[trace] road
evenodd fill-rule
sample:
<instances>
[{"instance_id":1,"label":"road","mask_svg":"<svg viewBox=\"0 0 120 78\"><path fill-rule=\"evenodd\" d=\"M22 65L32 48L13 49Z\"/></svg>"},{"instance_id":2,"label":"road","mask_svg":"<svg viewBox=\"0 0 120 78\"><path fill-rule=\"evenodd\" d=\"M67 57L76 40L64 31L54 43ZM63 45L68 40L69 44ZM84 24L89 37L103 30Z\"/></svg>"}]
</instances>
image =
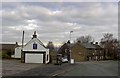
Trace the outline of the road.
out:
<instances>
[{"instance_id":1,"label":"road","mask_svg":"<svg viewBox=\"0 0 120 78\"><path fill-rule=\"evenodd\" d=\"M118 76L118 62L116 61L103 61L99 62L95 61L97 62L82 62L76 63L76 65L73 69L68 72L60 74L58 75L61 76Z\"/></svg>"},{"instance_id":2,"label":"road","mask_svg":"<svg viewBox=\"0 0 120 78\"><path fill-rule=\"evenodd\" d=\"M67 63L61 65L47 64L49 65L45 64L44 66L33 68L33 69L22 72L12 75L13 76L55 76L61 73L62 72L66 72L72 69L72 65L71 65Z\"/></svg>"},{"instance_id":3,"label":"road","mask_svg":"<svg viewBox=\"0 0 120 78\"><path fill-rule=\"evenodd\" d=\"M100 62L96 61L91 61L87 62L80 62L76 63L73 65L71 65L67 63L65 63L61 65L47 64L40 66L38 66L29 70L24 71L14 74L8 75L11 76L118 76L118 62L116 61L98 61ZM5 74L4 76L6 76Z\"/></svg>"}]
</instances>

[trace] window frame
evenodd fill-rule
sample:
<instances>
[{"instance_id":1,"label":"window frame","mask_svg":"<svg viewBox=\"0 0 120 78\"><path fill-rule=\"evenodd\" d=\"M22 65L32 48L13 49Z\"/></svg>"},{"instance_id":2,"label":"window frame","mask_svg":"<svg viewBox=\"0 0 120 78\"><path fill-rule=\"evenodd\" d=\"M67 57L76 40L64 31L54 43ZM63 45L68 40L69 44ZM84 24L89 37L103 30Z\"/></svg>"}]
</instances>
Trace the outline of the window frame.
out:
<instances>
[{"instance_id":1,"label":"window frame","mask_svg":"<svg viewBox=\"0 0 120 78\"><path fill-rule=\"evenodd\" d=\"M33 45L33 49L37 49L37 44L35 42Z\"/></svg>"}]
</instances>

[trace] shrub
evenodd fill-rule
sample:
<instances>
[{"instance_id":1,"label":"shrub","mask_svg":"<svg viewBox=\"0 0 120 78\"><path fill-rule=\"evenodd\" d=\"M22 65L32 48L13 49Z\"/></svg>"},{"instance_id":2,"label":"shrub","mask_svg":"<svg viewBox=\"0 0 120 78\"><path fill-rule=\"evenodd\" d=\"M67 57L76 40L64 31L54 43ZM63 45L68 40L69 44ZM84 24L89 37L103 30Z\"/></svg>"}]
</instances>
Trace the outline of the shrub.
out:
<instances>
[{"instance_id":1,"label":"shrub","mask_svg":"<svg viewBox=\"0 0 120 78\"><path fill-rule=\"evenodd\" d=\"M0 52L0 57L3 59L10 59L11 57L11 56L7 54L9 53L5 51L1 51L3 52Z\"/></svg>"}]
</instances>

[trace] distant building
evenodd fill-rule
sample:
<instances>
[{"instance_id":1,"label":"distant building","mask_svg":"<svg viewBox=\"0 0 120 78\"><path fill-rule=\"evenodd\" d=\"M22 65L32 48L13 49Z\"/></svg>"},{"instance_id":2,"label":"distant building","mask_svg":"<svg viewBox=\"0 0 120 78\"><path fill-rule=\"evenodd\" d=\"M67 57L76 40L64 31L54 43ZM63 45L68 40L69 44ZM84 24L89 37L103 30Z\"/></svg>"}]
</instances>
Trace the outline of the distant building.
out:
<instances>
[{"instance_id":1,"label":"distant building","mask_svg":"<svg viewBox=\"0 0 120 78\"><path fill-rule=\"evenodd\" d=\"M2 52L3 54L3 52L7 54L7 56L8 54L10 58L12 54L13 55L15 51L15 48L19 46L17 42L14 44L0 44L0 52Z\"/></svg>"},{"instance_id":2,"label":"distant building","mask_svg":"<svg viewBox=\"0 0 120 78\"><path fill-rule=\"evenodd\" d=\"M64 44L59 48L58 53L63 55L61 56L63 57L67 57L68 61L70 61L70 41L68 41L68 42Z\"/></svg>"}]
</instances>

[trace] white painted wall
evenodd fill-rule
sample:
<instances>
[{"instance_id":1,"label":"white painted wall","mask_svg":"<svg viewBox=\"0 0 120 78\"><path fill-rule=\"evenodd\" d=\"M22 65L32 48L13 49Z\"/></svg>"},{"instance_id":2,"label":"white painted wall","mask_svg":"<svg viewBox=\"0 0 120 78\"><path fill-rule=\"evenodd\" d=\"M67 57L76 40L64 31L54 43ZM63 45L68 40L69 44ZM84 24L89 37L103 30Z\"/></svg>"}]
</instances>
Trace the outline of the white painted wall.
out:
<instances>
[{"instance_id":1,"label":"white painted wall","mask_svg":"<svg viewBox=\"0 0 120 78\"><path fill-rule=\"evenodd\" d=\"M45 51L46 53L45 58L45 62L46 64L49 63L50 60L49 49L47 49L44 47L43 46L41 42L36 38L35 38L31 40L23 47L23 51L31 51L33 52L35 51L39 52L42 51L40 52ZM25 56L25 61L28 62L30 61L32 63L33 60L33 64L35 60L37 62L39 60L36 60L37 58L42 61L44 60L39 58L44 57L39 55L40 54L36 55L29 55L29 54ZM33 44L36 43L37 45L37 49L33 49ZM26 59L30 58L28 59L31 59L27 61ZM48 56L48 61L47 58L47 54ZM32 53L34 54L36 53ZM26 56L27 56L27 57L26 58Z\"/></svg>"},{"instance_id":2,"label":"white painted wall","mask_svg":"<svg viewBox=\"0 0 120 78\"><path fill-rule=\"evenodd\" d=\"M21 58L21 47L16 47L15 50L14 58Z\"/></svg>"},{"instance_id":3,"label":"white painted wall","mask_svg":"<svg viewBox=\"0 0 120 78\"><path fill-rule=\"evenodd\" d=\"M49 49L46 49L46 64L49 63L50 60ZM47 54L48 56L48 61L47 58Z\"/></svg>"},{"instance_id":4,"label":"white painted wall","mask_svg":"<svg viewBox=\"0 0 120 78\"><path fill-rule=\"evenodd\" d=\"M43 54L31 53L26 53L25 56L25 63L43 63Z\"/></svg>"},{"instance_id":5,"label":"white painted wall","mask_svg":"<svg viewBox=\"0 0 120 78\"><path fill-rule=\"evenodd\" d=\"M25 46L24 45L23 51L46 51L46 47L45 49L42 45L40 45L38 41L34 39L35 40L33 40L30 42ZM33 49L33 47L34 41L37 45L37 49Z\"/></svg>"}]
</instances>

